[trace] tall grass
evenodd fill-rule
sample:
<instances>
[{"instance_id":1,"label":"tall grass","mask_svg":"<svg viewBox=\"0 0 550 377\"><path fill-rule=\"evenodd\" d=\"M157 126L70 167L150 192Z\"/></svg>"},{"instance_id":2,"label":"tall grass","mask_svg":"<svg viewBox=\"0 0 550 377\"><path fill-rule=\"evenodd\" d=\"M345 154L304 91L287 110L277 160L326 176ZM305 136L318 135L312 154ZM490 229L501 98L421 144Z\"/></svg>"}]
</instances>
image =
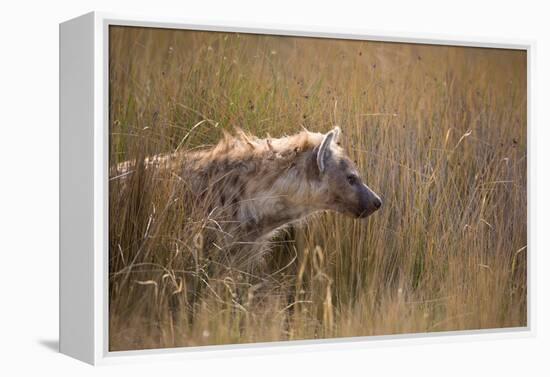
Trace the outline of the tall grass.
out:
<instances>
[{"instance_id":1,"label":"tall grass","mask_svg":"<svg viewBox=\"0 0 550 377\"><path fill-rule=\"evenodd\" d=\"M526 170L526 55L522 51L251 35L120 27L110 29L110 164L137 160L136 172L123 181L114 177L110 182L110 328L110 350L116 350L475 329L525 326L527 321L526 286L527 227ZM304 126L313 131L326 131L337 124L343 129L343 146L357 163L368 184L383 197L384 207L364 222L333 213L322 214L280 236L261 270L249 271L219 265L210 255L224 251L206 249L202 233L208 222L196 204L184 199L185 178L146 169L138 162L147 156L215 144L224 130L237 126L259 136L293 134Z\"/></svg>"}]
</instances>

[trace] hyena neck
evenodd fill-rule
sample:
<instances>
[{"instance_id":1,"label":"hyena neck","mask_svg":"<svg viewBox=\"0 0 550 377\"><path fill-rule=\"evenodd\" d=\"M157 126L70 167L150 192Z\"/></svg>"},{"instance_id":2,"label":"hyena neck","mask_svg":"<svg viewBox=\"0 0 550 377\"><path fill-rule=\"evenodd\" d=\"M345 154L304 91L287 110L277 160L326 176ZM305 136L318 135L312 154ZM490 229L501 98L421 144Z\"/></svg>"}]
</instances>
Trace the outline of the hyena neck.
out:
<instances>
[{"instance_id":1,"label":"hyena neck","mask_svg":"<svg viewBox=\"0 0 550 377\"><path fill-rule=\"evenodd\" d=\"M316 211L316 210L306 206L294 206L284 202L285 201L275 201L266 203L271 206L271 209L267 209L257 214L257 217L244 219L245 228L245 239L250 241L271 238L274 232L278 231L295 222L302 220Z\"/></svg>"},{"instance_id":2,"label":"hyena neck","mask_svg":"<svg viewBox=\"0 0 550 377\"><path fill-rule=\"evenodd\" d=\"M314 151L310 150L301 153L290 163L285 167L275 168L263 176L275 178L266 180L270 184L263 185L252 185L257 189L250 192L249 200L243 203L241 220L245 225L248 240L268 238L275 232L292 223L303 219L317 211L325 209L321 203L318 174L311 170L315 161Z\"/></svg>"}]
</instances>

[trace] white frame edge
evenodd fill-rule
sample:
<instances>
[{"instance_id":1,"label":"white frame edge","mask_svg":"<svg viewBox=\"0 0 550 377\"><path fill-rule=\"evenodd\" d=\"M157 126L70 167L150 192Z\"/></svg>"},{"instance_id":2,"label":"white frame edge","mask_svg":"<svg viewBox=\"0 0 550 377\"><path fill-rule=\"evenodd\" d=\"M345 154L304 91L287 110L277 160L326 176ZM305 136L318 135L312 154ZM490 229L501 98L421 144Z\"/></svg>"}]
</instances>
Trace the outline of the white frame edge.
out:
<instances>
[{"instance_id":1,"label":"white frame edge","mask_svg":"<svg viewBox=\"0 0 550 377\"><path fill-rule=\"evenodd\" d=\"M97 271L94 267L93 261L95 241L93 232L95 187L93 186L94 150L97 146L93 139L95 131L94 104L94 58L95 54L94 41L94 16L88 14L60 25L60 81L59 85L60 93L60 198L60 264L59 269L60 293L59 310L60 352L64 353L89 363L95 362L94 337L94 275Z\"/></svg>"},{"instance_id":2,"label":"white frame edge","mask_svg":"<svg viewBox=\"0 0 550 377\"><path fill-rule=\"evenodd\" d=\"M535 49L535 41L488 38L381 32L367 30L290 25L276 25L179 19L164 17L149 17L93 12L60 24L60 352L92 364L106 364L174 359L203 358L301 352L434 343L531 337L535 335L535 281L533 235L534 205L534 165L531 160L534 155L533 104L533 57ZM115 352L108 351L108 110L108 31L110 25L150 27L329 38L355 39L396 42L492 48L518 49L527 51L528 133L528 317L527 327L396 335L227 345ZM69 161L78 161L73 167Z\"/></svg>"}]
</instances>

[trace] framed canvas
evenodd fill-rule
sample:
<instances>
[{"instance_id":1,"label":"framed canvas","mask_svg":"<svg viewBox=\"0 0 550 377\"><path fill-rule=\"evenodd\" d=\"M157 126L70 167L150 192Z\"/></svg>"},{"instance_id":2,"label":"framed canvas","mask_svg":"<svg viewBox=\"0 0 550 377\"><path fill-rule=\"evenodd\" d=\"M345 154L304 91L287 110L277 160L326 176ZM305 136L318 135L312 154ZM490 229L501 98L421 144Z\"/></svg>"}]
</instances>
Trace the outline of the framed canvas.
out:
<instances>
[{"instance_id":1,"label":"framed canvas","mask_svg":"<svg viewBox=\"0 0 550 377\"><path fill-rule=\"evenodd\" d=\"M454 38L266 25L218 24L91 13L60 24L60 351L91 364L143 359L175 358L374 346L386 343L450 341L532 335L533 252L529 248L530 82L533 42Z\"/></svg>"}]
</instances>

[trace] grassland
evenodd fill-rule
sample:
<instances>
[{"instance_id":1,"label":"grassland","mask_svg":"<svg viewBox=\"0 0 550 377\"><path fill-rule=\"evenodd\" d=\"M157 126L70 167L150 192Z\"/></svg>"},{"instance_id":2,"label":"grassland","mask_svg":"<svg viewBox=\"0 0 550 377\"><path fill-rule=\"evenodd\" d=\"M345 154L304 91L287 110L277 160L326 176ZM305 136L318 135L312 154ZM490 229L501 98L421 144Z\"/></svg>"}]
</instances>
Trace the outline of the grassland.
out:
<instances>
[{"instance_id":1,"label":"grassland","mask_svg":"<svg viewBox=\"0 0 550 377\"><path fill-rule=\"evenodd\" d=\"M343 129L343 146L358 164L369 186L382 195L385 206L364 223L333 213L323 214L281 235L263 270L252 273L221 268L203 280L208 260L199 236L205 221L197 217L192 204L179 199L173 178L157 179L142 168L124 185L110 182L109 268L110 350L117 350L357 336L525 326L527 319L527 212L526 53L506 50L198 32L112 27L110 45L110 165L155 154L213 144L223 132L237 126L259 136L293 134L304 126L313 131L326 131L338 124ZM190 296L199 284L203 288L192 309Z\"/></svg>"}]
</instances>

